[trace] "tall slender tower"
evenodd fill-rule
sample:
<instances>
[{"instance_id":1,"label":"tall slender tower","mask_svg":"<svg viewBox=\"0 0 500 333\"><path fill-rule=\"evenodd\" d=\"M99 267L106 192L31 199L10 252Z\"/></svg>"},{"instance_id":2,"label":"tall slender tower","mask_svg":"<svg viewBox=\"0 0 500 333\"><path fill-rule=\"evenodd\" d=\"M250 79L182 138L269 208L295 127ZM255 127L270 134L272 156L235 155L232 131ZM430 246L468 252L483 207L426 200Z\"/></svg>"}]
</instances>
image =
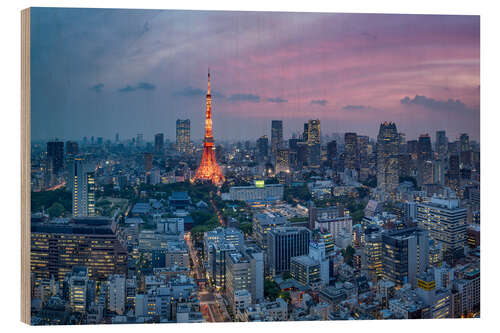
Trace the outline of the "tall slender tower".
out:
<instances>
[{"instance_id":1,"label":"tall slender tower","mask_svg":"<svg viewBox=\"0 0 500 333\"><path fill-rule=\"evenodd\" d=\"M200 165L192 181L211 181L213 184L218 185L222 184L225 180L221 170L217 163L215 155L215 148L212 130L211 107L210 80L210 72L208 72L208 86L206 98L206 110L205 131L204 146L202 158Z\"/></svg>"}]
</instances>

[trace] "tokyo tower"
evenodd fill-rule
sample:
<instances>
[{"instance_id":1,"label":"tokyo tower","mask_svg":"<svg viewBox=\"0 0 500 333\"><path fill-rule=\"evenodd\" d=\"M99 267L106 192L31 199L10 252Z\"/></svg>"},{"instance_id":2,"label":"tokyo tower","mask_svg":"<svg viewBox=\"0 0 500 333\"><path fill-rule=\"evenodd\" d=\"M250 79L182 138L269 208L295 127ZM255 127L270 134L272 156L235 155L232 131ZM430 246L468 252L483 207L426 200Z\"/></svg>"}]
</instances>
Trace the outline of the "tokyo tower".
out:
<instances>
[{"instance_id":1,"label":"tokyo tower","mask_svg":"<svg viewBox=\"0 0 500 333\"><path fill-rule=\"evenodd\" d=\"M206 109L205 132L203 153L201 162L192 181L210 181L216 185L221 185L225 180L221 170L216 160L215 153L214 140L212 130L211 107L210 80L210 72L208 72L208 88L206 98Z\"/></svg>"}]
</instances>

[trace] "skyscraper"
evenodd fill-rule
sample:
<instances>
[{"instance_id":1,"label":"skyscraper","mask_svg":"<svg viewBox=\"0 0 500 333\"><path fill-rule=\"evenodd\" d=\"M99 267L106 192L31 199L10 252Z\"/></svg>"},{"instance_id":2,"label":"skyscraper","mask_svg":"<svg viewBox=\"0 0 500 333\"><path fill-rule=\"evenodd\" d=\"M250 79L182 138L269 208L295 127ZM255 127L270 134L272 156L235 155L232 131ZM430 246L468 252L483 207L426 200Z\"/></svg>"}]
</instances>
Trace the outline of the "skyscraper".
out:
<instances>
[{"instance_id":1,"label":"skyscraper","mask_svg":"<svg viewBox=\"0 0 500 333\"><path fill-rule=\"evenodd\" d=\"M271 153L273 161L274 162L275 162L277 155L278 149L282 148L283 142L283 121L281 120L272 120L271 127Z\"/></svg>"},{"instance_id":2,"label":"skyscraper","mask_svg":"<svg viewBox=\"0 0 500 333\"><path fill-rule=\"evenodd\" d=\"M287 173L290 172L290 160L289 162L290 153L289 149L281 148L279 148L277 153L275 170L276 174L283 172Z\"/></svg>"},{"instance_id":3,"label":"skyscraper","mask_svg":"<svg viewBox=\"0 0 500 333\"><path fill-rule=\"evenodd\" d=\"M309 149L309 166L312 168L319 168L321 163L321 143L320 139L321 135L320 130L320 120L318 119L308 120L307 131L307 142Z\"/></svg>"},{"instance_id":4,"label":"skyscraper","mask_svg":"<svg viewBox=\"0 0 500 333\"><path fill-rule=\"evenodd\" d=\"M416 228L410 228L397 231L382 233L383 275L384 278L393 282L400 286L409 283L415 288L417 284L417 278L418 274L424 273L428 267L429 253L429 238L427 230Z\"/></svg>"},{"instance_id":5,"label":"skyscraper","mask_svg":"<svg viewBox=\"0 0 500 333\"><path fill-rule=\"evenodd\" d=\"M190 119L180 120L182 119L177 119L176 124L176 148L178 152L185 152L189 149L190 143Z\"/></svg>"},{"instance_id":6,"label":"skyscraper","mask_svg":"<svg viewBox=\"0 0 500 333\"><path fill-rule=\"evenodd\" d=\"M469 136L465 133L464 133L462 134L461 134L459 139L460 145L460 152L466 152L470 150Z\"/></svg>"},{"instance_id":7,"label":"skyscraper","mask_svg":"<svg viewBox=\"0 0 500 333\"><path fill-rule=\"evenodd\" d=\"M268 138L265 134L257 140L257 160L260 162L264 162L267 160L268 156L268 152L269 142Z\"/></svg>"},{"instance_id":8,"label":"skyscraper","mask_svg":"<svg viewBox=\"0 0 500 333\"><path fill-rule=\"evenodd\" d=\"M74 217L95 216L95 174L90 165L80 158L75 158L72 166L69 180L71 184L72 194L72 212Z\"/></svg>"},{"instance_id":9,"label":"skyscraper","mask_svg":"<svg viewBox=\"0 0 500 333\"><path fill-rule=\"evenodd\" d=\"M164 148L164 135L163 133L159 133L155 135L154 140L154 149L156 154L163 154Z\"/></svg>"},{"instance_id":10,"label":"skyscraper","mask_svg":"<svg viewBox=\"0 0 500 333\"><path fill-rule=\"evenodd\" d=\"M345 133L344 140L345 147L345 151L344 168L347 169L355 169L359 170L359 156L358 141L358 137L356 133L352 133L348 132L349 133Z\"/></svg>"},{"instance_id":11,"label":"skyscraper","mask_svg":"<svg viewBox=\"0 0 500 333\"><path fill-rule=\"evenodd\" d=\"M311 239L311 231L304 227L279 227L269 231L267 238L267 249L269 261L269 268L272 275L276 275L289 270L290 266L290 259L293 257L304 255L309 253L309 243Z\"/></svg>"},{"instance_id":12,"label":"skyscraper","mask_svg":"<svg viewBox=\"0 0 500 333\"><path fill-rule=\"evenodd\" d=\"M360 178L364 179L368 176L369 168L369 137L367 136L358 136L358 148L359 160Z\"/></svg>"},{"instance_id":13,"label":"skyscraper","mask_svg":"<svg viewBox=\"0 0 500 333\"><path fill-rule=\"evenodd\" d=\"M417 155L418 147L417 149L418 143L418 141L416 140L410 140L408 141L407 142L407 151L410 156L412 160L416 160L418 153Z\"/></svg>"},{"instance_id":14,"label":"skyscraper","mask_svg":"<svg viewBox=\"0 0 500 333\"><path fill-rule=\"evenodd\" d=\"M439 131L436 131L436 135L435 150L441 159L445 157L448 151L448 139L446 136L446 132L443 130Z\"/></svg>"},{"instance_id":15,"label":"skyscraper","mask_svg":"<svg viewBox=\"0 0 500 333\"><path fill-rule=\"evenodd\" d=\"M136 137L136 139L135 143L137 147L142 147L144 144L144 135L142 133L138 133Z\"/></svg>"},{"instance_id":16,"label":"skyscraper","mask_svg":"<svg viewBox=\"0 0 500 333\"><path fill-rule=\"evenodd\" d=\"M380 126L377 142L377 187L381 190L387 192L393 192L399 184L399 179L398 175L399 171L398 163L398 159L399 137L395 123L391 122L383 122Z\"/></svg>"},{"instance_id":17,"label":"skyscraper","mask_svg":"<svg viewBox=\"0 0 500 333\"><path fill-rule=\"evenodd\" d=\"M454 187L458 185L459 185L460 177L460 166L459 155L455 154L451 154L449 158L449 164L447 176L447 185L453 188Z\"/></svg>"},{"instance_id":18,"label":"skyscraper","mask_svg":"<svg viewBox=\"0 0 500 333\"><path fill-rule=\"evenodd\" d=\"M75 141L68 141L70 140L66 141L66 155L73 156L78 155L79 151L79 147L77 142Z\"/></svg>"},{"instance_id":19,"label":"skyscraper","mask_svg":"<svg viewBox=\"0 0 500 333\"><path fill-rule=\"evenodd\" d=\"M432 160L432 148L430 136L427 134L423 134L421 135L420 135L418 140L417 149L418 160L421 161L425 161Z\"/></svg>"},{"instance_id":20,"label":"skyscraper","mask_svg":"<svg viewBox=\"0 0 500 333\"><path fill-rule=\"evenodd\" d=\"M225 180L221 170L216 160L213 134L212 129L211 106L210 81L210 72L208 72L208 86L206 98L206 110L205 131L204 146L202 158L200 165L192 181L211 181L213 184L218 185L222 184Z\"/></svg>"},{"instance_id":21,"label":"skyscraper","mask_svg":"<svg viewBox=\"0 0 500 333\"><path fill-rule=\"evenodd\" d=\"M433 159L432 147L431 142L430 136L427 134L423 134L419 136L417 147L417 184L420 186L426 183L430 179L424 179L429 173L428 167L432 168L429 164Z\"/></svg>"},{"instance_id":22,"label":"skyscraper","mask_svg":"<svg viewBox=\"0 0 500 333\"><path fill-rule=\"evenodd\" d=\"M463 257L466 238L466 229L467 209L459 207L459 200L455 198L447 198L433 197L430 202L417 203L417 219L419 227L428 230L430 238L440 243L443 247L444 260L453 265L457 259Z\"/></svg>"},{"instance_id":23,"label":"skyscraper","mask_svg":"<svg viewBox=\"0 0 500 333\"><path fill-rule=\"evenodd\" d=\"M330 141L327 145L327 160L330 167L332 167L334 166L334 162L337 156L337 143L334 139L333 141Z\"/></svg>"},{"instance_id":24,"label":"skyscraper","mask_svg":"<svg viewBox=\"0 0 500 333\"><path fill-rule=\"evenodd\" d=\"M318 119L308 120L307 133L308 133L307 137L307 141L309 145L319 144L320 142L320 120Z\"/></svg>"},{"instance_id":25,"label":"skyscraper","mask_svg":"<svg viewBox=\"0 0 500 333\"><path fill-rule=\"evenodd\" d=\"M60 141L52 141L47 143L47 156L48 164L52 169L52 174L58 174L63 169L64 159L64 142Z\"/></svg>"},{"instance_id":26,"label":"skyscraper","mask_svg":"<svg viewBox=\"0 0 500 333\"><path fill-rule=\"evenodd\" d=\"M152 163L153 157L151 153L144 153L143 156L143 160L144 164L143 166L145 171L148 172L152 170Z\"/></svg>"},{"instance_id":27,"label":"skyscraper","mask_svg":"<svg viewBox=\"0 0 500 333\"><path fill-rule=\"evenodd\" d=\"M308 140L309 123L308 125L308 123L304 123L303 130L302 140L305 142L309 141Z\"/></svg>"},{"instance_id":28,"label":"skyscraper","mask_svg":"<svg viewBox=\"0 0 500 333\"><path fill-rule=\"evenodd\" d=\"M294 136L288 140L289 154L289 163L290 169L298 169L299 164L298 162L298 158L299 142L301 142L299 138L297 138Z\"/></svg>"}]
</instances>

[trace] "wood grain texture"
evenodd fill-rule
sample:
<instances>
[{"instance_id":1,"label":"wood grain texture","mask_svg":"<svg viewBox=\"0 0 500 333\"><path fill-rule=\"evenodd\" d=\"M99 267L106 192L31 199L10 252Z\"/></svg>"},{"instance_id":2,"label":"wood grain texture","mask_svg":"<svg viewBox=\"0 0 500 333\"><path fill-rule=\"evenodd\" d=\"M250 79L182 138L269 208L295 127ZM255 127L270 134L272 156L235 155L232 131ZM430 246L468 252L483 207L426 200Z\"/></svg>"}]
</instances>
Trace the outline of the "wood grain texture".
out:
<instances>
[{"instance_id":1,"label":"wood grain texture","mask_svg":"<svg viewBox=\"0 0 500 333\"><path fill-rule=\"evenodd\" d=\"M30 172L31 168L30 157L30 107L31 103L30 98L30 8L21 11L21 111L21 321L30 325L31 304L30 279L30 187Z\"/></svg>"}]
</instances>

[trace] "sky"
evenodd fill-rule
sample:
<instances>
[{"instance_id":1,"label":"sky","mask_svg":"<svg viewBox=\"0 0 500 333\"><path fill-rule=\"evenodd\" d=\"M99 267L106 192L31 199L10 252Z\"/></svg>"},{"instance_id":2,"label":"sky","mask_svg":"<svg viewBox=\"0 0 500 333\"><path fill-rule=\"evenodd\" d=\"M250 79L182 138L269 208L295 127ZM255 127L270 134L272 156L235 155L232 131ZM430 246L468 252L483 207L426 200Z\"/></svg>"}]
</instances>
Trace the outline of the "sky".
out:
<instances>
[{"instance_id":1,"label":"sky","mask_svg":"<svg viewBox=\"0 0 500 333\"><path fill-rule=\"evenodd\" d=\"M157 133L164 133L167 139L175 139L175 119L191 118L191 136L195 141L203 136L207 71L211 71L212 111L215 140L253 140L265 134L270 136L272 119L282 119L285 139L300 132L308 119L320 119L322 134L351 132L376 137L381 122L394 120L399 131L405 133L407 139L413 139L424 133L434 135L436 130L445 129L450 141L467 132L473 140L479 140L480 108L480 16L352 14L312 13L87 9L33 8L31 12L31 122L32 140L73 139L94 136L112 140L117 132L123 138L131 138L141 132L148 141Z\"/></svg>"}]
</instances>

